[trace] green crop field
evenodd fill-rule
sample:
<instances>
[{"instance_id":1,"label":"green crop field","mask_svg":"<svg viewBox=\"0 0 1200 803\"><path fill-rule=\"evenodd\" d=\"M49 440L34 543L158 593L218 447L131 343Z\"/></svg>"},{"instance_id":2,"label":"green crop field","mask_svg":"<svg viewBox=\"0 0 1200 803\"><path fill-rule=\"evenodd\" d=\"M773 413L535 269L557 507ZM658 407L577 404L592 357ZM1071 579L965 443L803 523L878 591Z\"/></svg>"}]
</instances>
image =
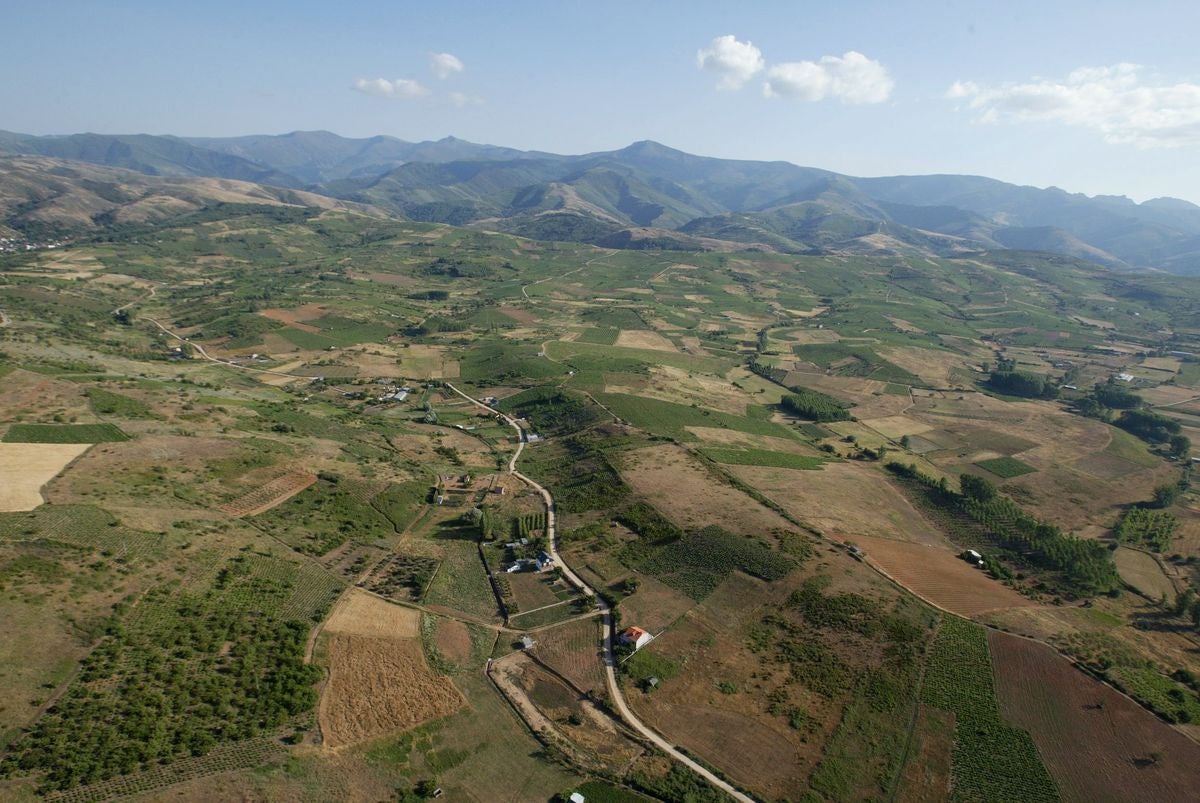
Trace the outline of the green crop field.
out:
<instances>
[{"instance_id":1,"label":"green crop field","mask_svg":"<svg viewBox=\"0 0 1200 803\"><path fill-rule=\"evenodd\" d=\"M111 424L21 424L11 424L4 436L3 441L10 443L97 443L126 441L130 438L115 425Z\"/></svg>"},{"instance_id":2,"label":"green crop field","mask_svg":"<svg viewBox=\"0 0 1200 803\"><path fill-rule=\"evenodd\" d=\"M994 686L991 659L985 631L979 626L953 616L945 616L933 646L921 694L922 703L954 713L956 725L953 758L954 783L951 799L967 801L1058 801L1058 792L1041 761L1029 733L1006 724L1000 717Z\"/></svg>"},{"instance_id":3,"label":"green crop field","mask_svg":"<svg viewBox=\"0 0 1200 803\"><path fill-rule=\"evenodd\" d=\"M1008 479L1034 472L1038 470L1015 458L1006 456L977 462L975 465L1003 479Z\"/></svg>"},{"instance_id":4,"label":"green crop field","mask_svg":"<svg viewBox=\"0 0 1200 803\"><path fill-rule=\"evenodd\" d=\"M696 440L695 436L686 431L685 427L717 427L755 434L791 437L790 430L780 425L769 421L764 417L738 416L723 412L654 399L615 393L596 394L598 399L617 416L651 432L686 441Z\"/></svg>"}]
</instances>

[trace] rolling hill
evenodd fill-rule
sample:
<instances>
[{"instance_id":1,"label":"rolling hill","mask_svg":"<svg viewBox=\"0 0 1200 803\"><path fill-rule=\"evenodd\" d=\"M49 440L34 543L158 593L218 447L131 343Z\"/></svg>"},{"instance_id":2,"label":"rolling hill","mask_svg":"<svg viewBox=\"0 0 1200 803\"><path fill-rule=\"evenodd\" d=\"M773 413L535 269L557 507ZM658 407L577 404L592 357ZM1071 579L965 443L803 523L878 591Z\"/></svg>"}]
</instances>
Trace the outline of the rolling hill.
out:
<instances>
[{"instance_id":1,"label":"rolling hill","mask_svg":"<svg viewBox=\"0 0 1200 803\"><path fill-rule=\"evenodd\" d=\"M515 233L529 237L645 247L647 243L748 247L789 252L919 252L940 256L995 249L1042 250L1086 259L1117 269L1156 269L1183 274L1200 274L1200 205L1163 197L1138 204L1124 197L1075 195L1060 189L1019 186L980 176L940 175L861 178L788 163L708 158L644 140L618 150L568 156L472 143L452 137L416 143L385 136L354 139L319 131L223 138L82 134L49 138L0 132L0 154L48 156L162 176L236 179L369 205L399 217Z\"/></svg>"}]
</instances>

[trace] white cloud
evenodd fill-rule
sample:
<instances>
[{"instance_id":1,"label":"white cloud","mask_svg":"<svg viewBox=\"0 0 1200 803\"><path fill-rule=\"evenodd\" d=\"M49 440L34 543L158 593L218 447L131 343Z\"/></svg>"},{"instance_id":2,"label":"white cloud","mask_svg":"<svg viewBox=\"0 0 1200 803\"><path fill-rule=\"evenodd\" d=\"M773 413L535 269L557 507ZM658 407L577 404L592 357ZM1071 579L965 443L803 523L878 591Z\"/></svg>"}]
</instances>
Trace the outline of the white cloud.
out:
<instances>
[{"instance_id":1,"label":"white cloud","mask_svg":"<svg viewBox=\"0 0 1200 803\"><path fill-rule=\"evenodd\" d=\"M1109 143L1134 145L1141 148L1174 147L1200 144L1200 84L1190 83L1169 84L1147 82L1142 79L1143 68L1138 65L1123 63L1115 66L1077 69L1060 81L1036 78L1028 82L985 87L972 82L955 82L946 92L947 98L965 101L966 107L977 112L977 122L1025 121L1054 122L1094 129Z\"/></svg>"},{"instance_id":2,"label":"white cloud","mask_svg":"<svg viewBox=\"0 0 1200 803\"><path fill-rule=\"evenodd\" d=\"M446 79L465 70L465 65L459 58L449 53L439 53L435 52L430 54L430 68L433 74L439 79Z\"/></svg>"},{"instance_id":3,"label":"white cloud","mask_svg":"<svg viewBox=\"0 0 1200 803\"><path fill-rule=\"evenodd\" d=\"M469 106L475 106L484 104L482 98L469 94L455 91L450 93L448 97L451 103L455 106L461 108Z\"/></svg>"},{"instance_id":4,"label":"white cloud","mask_svg":"<svg viewBox=\"0 0 1200 803\"><path fill-rule=\"evenodd\" d=\"M720 77L716 88L724 90L738 89L766 66L761 51L749 41L743 42L738 40L732 35L726 35L714 38L708 47L697 51L697 64L700 69L717 73Z\"/></svg>"},{"instance_id":5,"label":"white cloud","mask_svg":"<svg viewBox=\"0 0 1200 803\"><path fill-rule=\"evenodd\" d=\"M884 102L890 95L895 83L886 68L880 63L856 51L850 51L841 56L824 56L818 62L806 61L777 64L769 69L762 89L767 97L778 97L809 101L817 101L827 98L835 98L849 104L867 104Z\"/></svg>"},{"instance_id":6,"label":"white cloud","mask_svg":"<svg viewBox=\"0 0 1200 803\"><path fill-rule=\"evenodd\" d=\"M382 78L368 79L359 78L354 83L353 88L358 91L373 96L394 99L415 99L429 95L429 90L417 81L412 79L400 79L390 80Z\"/></svg>"}]
</instances>

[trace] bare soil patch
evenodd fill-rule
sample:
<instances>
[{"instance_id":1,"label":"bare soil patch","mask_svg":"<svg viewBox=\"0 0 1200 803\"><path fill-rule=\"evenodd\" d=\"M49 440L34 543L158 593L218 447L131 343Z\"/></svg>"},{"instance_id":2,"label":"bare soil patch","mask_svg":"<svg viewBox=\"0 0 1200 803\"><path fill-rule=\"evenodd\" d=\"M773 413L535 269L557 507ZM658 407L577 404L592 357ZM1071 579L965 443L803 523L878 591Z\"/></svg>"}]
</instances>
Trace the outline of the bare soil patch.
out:
<instances>
[{"instance_id":1,"label":"bare soil patch","mask_svg":"<svg viewBox=\"0 0 1200 803\"><path fill-rule=\"evenodd\" d=\"M90 448L92 444L18 443L0 443L0 512L28 511L40 506L44 500L41 493L41 487L59 474L64 468Z\"/></svg>"},{"instance_id":2,"label":"bare soil patch","mask_svg":"<svg viewBox=\"0 0 1200 803\"><path fill-rule=\"evenodd\" d=\"M656 350L660 351L677 352L676 345L662 335L652 330L620 330L615 345L621 347Z\"/></svg>"},{"instance_id":3,"label":"bare soil patch","mask_svg":"<svg viewBox=\"0 0 1200 803\"><path fill-rule=\"evenodd\" d=\"M327 306L311 303L299 307L290 309L274 308L259 310L258 314L267 318L307 332L319 332L320 329L304 322L319 318L327 312Z\"/></svg>"},{"instance_id":4,"label":"bare soil patch","mask_svg":"<svg viewBox=\"0 0 1200 803\"><path fill-rule=\"evenodd\" d=\"M275 507L309 487L317 481L316 475L300 470L293 470L275 478L239 496L220 507L223 512L235 518L258 515Z\"/></svg>"},{"instance_id":5,"label":"bare soil patch","mask_svg":"<svg viewBox=\"0 0 1200 803\"><path fill-rule=\"evenodd\" d=\"M472 647L469 628L465 623L454 619L440 618L437 620L436 637L436 644L440 652L448 659L460 665L467 663L471 657Z\"/></svg>"},{"instance_id":6,"label":"bare soil patch","mask_svg":"<svg viewBox=\"0 0 1200 803\"><path fill-rule=\"evenodd\" d=\"M673 444L644 448L628 453L622 463L621 474L632 487L665 515L682 527L697 528L716 524L732 532L750 535L762 535L776 529L790 530L795 528L786 519L715 477L686 450Z\"/></svg>"},{"instance_id":7,"label":"bare soil patch","mask_svg":"<svg viewBox=\"0 0 1200 803\"><path fill-rule=\"evenodd\" d=\"M878 538L859 536L851 540L865 551L868 562L877 566L902 585L937 606L965 617L971 617L999 609L1035 606L1034 602L1000 583L945 548Z\"/></svg>"},{"instance_id":8,"label":"bare soil patch","mask_svg":"<svg viewBox=\"0 0 1200 803\"><path fill-rule=\"evenodd\" d=\"M992 630L988 635L997 682L997 694L1004 719L1030 732L1047 767L1066 801L1131 800L1193 800L1200 785L1200 746L1167 725L1123 695L1083 674L1045 645ZM1157 764L1151 757L1160 754Z\"/></svg>"}]
</instances>

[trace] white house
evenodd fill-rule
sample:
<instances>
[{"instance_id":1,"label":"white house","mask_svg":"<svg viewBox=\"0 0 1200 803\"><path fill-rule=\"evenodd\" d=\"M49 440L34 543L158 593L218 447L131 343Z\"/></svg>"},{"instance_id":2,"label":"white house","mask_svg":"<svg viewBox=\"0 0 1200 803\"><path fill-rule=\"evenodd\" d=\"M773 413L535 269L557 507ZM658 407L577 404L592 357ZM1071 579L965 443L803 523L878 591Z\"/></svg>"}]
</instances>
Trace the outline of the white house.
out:
<instances>
[{"instance_id":1,"label":"white house","mask_svg":"<svg viewBox=\"0 0 1200 803\"><path fill-rule=\"evenodd\" d=\"M653 636L647 631L639 627L633 626L623 631L620 636L620 641L624 644L630 644L634 646L635 650L639 649L653 640Z\"/></svg>"}]
</instances>

